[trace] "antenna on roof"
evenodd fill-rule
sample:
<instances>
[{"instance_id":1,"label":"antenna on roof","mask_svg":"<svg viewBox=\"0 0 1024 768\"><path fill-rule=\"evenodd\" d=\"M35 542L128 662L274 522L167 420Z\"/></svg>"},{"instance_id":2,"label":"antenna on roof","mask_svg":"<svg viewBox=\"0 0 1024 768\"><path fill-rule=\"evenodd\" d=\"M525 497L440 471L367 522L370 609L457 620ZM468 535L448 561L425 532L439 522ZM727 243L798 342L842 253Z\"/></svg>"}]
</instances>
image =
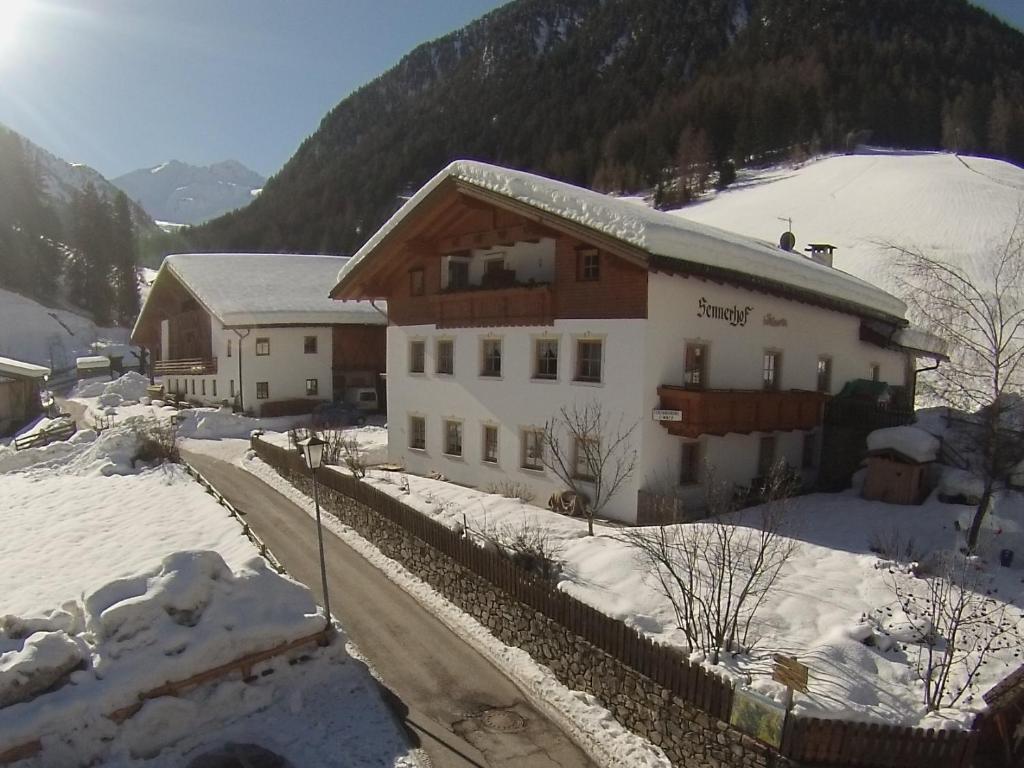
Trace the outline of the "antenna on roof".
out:
<instances>
[{"instance_id":1,"label":"antenna on roof","mask_svg":"<svg viewBox=\"0 0 1024 768\"><path fill-rule=\"evenodd\" d=\"M792 231L792 217L777 217L779 221L787 222L787 230L780 236L779 245L782 250L789 252L793 251L796 243L795 236Z\"/></svg>"}]
</instances>

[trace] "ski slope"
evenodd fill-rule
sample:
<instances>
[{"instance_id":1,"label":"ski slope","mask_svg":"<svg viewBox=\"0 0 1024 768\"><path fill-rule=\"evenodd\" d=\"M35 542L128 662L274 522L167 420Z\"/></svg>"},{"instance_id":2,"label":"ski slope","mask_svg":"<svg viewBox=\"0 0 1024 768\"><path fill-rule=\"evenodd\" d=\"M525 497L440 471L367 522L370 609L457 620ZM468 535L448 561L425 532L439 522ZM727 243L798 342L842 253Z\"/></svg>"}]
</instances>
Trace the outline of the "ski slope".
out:
<instances>
[{"instance_id":1,"label":"ski slope","mask_svg":"<svg viewBox=\"0 0 1024 768\"><path fill-rule=\"evenodd\" d=\"M888 266L893 257L888 245L923 250L964 264L972 255L1004 242L1024 202L1024 169L1002 161L940 153L915 153L864 149L859 154L826 157L795 167L777 167L744 173L734 186L706 200L673 212L686 219L777 243L790 218L800 251L810 242L825 242L837 245L834 266L884 288L894 288Z\"/></svg>"}]
</instances>

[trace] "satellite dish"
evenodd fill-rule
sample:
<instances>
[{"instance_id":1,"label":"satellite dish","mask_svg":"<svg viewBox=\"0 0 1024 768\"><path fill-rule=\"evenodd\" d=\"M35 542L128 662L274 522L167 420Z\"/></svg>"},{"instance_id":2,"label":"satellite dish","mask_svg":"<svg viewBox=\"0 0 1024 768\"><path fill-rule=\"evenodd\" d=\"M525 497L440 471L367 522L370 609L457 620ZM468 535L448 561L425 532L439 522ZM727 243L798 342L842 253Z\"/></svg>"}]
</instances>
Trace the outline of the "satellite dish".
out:
<instances>
[{"instance_id":1,"label":"satellite dish","mask_svg":"<svg viewBox=\"0 0 1024 768\"><path fill-rule=\"evenodd\" d=\"M781 234L779 242L780 248L788 252L794 249L796 242L795 236L791 231L787 231Z\"/></svg>"}]
</instances>

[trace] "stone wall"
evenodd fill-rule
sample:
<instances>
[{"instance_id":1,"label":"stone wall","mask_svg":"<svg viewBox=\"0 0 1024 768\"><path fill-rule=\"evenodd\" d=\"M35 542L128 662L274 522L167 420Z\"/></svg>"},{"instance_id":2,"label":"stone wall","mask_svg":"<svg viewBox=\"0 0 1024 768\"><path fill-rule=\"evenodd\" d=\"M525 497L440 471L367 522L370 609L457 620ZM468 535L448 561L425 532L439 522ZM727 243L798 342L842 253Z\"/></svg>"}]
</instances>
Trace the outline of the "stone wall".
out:
<instances>
[{"instance_id":1,"label":"stone wall","mask_svg":"<svg viewBox=\"0 0 1024 768\"><path fill-rule=\"evenodd\" d=\"M565 686L594 695L620 723L662 748L674 765L690 768L763 768L794 765L764 745L674 696L669 690L633 670L545 616L519 602L363 504L320 485L321 508L356 530L389 558L394 559L490 630L502 643L522 649L550 669ZM285 477L308 495L312 495L311 479L291 473Z\"/></svg>"}]
</instances>

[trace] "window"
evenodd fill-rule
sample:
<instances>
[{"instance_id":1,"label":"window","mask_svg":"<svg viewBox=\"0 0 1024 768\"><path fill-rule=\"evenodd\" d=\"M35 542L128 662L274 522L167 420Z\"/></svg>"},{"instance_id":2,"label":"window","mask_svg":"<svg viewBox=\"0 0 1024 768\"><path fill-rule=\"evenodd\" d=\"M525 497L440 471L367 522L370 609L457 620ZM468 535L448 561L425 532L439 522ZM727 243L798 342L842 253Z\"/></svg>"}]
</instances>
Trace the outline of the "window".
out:
<instances>
[{"instance_id":1,"label":"window","mask_svg":"<svg viewBox=\"0 0 1024 768\"><path fill-rule=\"evenodd\" d=\"M485 267L484 272L488 275L492 275L503 272L505 268L505 260L503 256L498 258L491 258L486 260L484 265Z\"/></svg>"},{"instance_id":2,"label":"window","mask_svg":"<svg viewBox=\"0 0 1024 768\"><path fill-rule=\"evenodd\" d=\"M409 373L420 374L425 373L425 341L411 341L409 348Z\"/></svg>"},{"instance_id":3,"label":"window","mask_svg":"<svg viewBox=\"0 0 1024 768\"><path fill-rule=\"evenodd\" d=\"M409 272L409 290L410 296L420 296L424 295L425 291L424 273L423 269L414 269Z\"/></svg>"},{"instance_id":4,"label":"window","mask_svg":"<svg viewBox=\"0 0 1024 768\"><path fill-rule=\"evenodd\" d=\"M270 353L270 342L269 338L262 337L258 337L255 342L255 352L256 356L268 356Z\"/></svg>"},{"instance_id":5,"label":"window","mask_svg":"<svg viewBox=\"0 0 1024 768\"><path fill-rule=\"evenodd\" d=\"M483 445L482 460L487 463L498 463L498 427L493 425L485 425L483 428Z\"/></svg>"},{"instance_id":6,"label":"window","mask_svg":"<svg viewBox=\"0 0 1024 768\"><path fill-rule=\"evenodd\" d=\"M872 363L870 366L871 380L875 382L880 381L880 365L876 363Z\"/></svg>"},{"instance_id":7,"label":"window","mask_svg":"<svg viewBox=\"0 0 1024 768\"><path fill-rule=\"evenodd\" d=\"M212 391L212 395L213 397L217 397L217 382L214 378L214 380L211 380Z\"/></svg>"},{"instance_id":8,"label":"window","mask_svg":"<svg viewBox=\"0 0 1024 768\"><path fill-rule=\"evenodd\" d=\"M445 438L444 447L444 453L450 456L462 456L462 430L463 426L461 422L452 420L444 420L444 434Z\"/></svg>"},{"instance_id":9,"label":"window","mask_svg":"<svg viewBox=\"0 0 1024 768\"><path fill-rule=\"evenodd\" d=\"M766 478L770 475L775 463L776 443L776 437L773 435L767 435L760 438L757 470L759 478Z\"/></svg>"},{"instance_id":10,"label":"window","mask_svg":"<svg viewBox=\"0 0 1024 768\"><path fill-rule=\"evenodd\" d=\"M235 397L235 383L232 378L229 382L229 396L233 398Z\"/></svg>"},{"instance_id":11,"label":"window","mask_svg":"<svg viewBox=\"0 0 1024 768\"><path fill-rule=\"evenodd\" d=\"M452 375L454 372L454 341L450 339L438 340L436 348L436 374Z\"/></svg>"},{"instance_id":12,"label":"window","mask_svg":"<svg viewBox=\"0 0 1024 768\"><path fill-rule=\"evenodd\" d=\"M201 383L201 394L202 396L206 396L206 380L202 378Z\"/></svg>"},{"instance_id":13,"label":"window","mask_svg":"<svg viewBox=\"0 0 1024 768\"><path fill-rule=\"evenodd\" d=\"M314 378L310 378L305 380L305 390L307 396L314 396L318 395L318 379Z\"/></svg>"},{"instance_id":14,"label":"window","mask_svg":"<svg viewBox=\"0 0 1024 768\"><path fill-rule=\"evenodd\" d=\"M593 470L596 463L598 444L597 440L593 439L576 437L574 451L574 475L578 479L591 481L595 479Z\"/></svg>"},{"instance_id":15,"label":"window","mask_svg":"<svg viewBox=\"0 0 1024 768\"><path fill-rule=\"evenodd\" d=\"M816 435L814 431L804 432L803 438L802 451L802 467L805 469L812 469L816 464Z\"/></svg>"},{"instance_id":16,"label":"window","mask_svg":"<svg viewBox=\"0 0 1024 768\"><path fill-rule=\"evenodd\" d=\"M269 399L269 382L256 382L256 395L257 399Z\"/></svg>"},{"instance_id":17,"label":"window","mask_svg":"<svg viewBox=\"0 0 1024 768\"><path fill-rule=\"evenodd\" d=\"M484 339L482 345L481 375L491 377L500 377L502 373L502 352L500 339Z\"/></svg>"},{"instance_id":18,"label":"window","mask_svg":"<svg viewBox=\"0 0 1024 768\"><path fill-rule=\"evenodd\" d=\"M304 336L304 354L316 354L318 350L318 340L317 336Z\"/></svg>"},{"instance_id":19,"label":"window","mask_svg":"<svg viewBox=\"0 0 1024 768\"><path fill-rule=\"evenodd\" d=\"M409 448L420 450L425 450L426 444L426 435L425 418L421 416L410 416L409 425Z\"/></svg>"},{"instance_id":20,"label":"window","mask_svg":"<svg viewBox=\"0 0 1024 768\"><path fill-rule=\"evenodd\" d=\"M765 351L763 359L763 389L767 391L777 391L779 387L781 368L781 353L776 351Z\"/></svg>"},{"instance_id":21,"label":"window","mask_svg":"<svg viewBox=\"0 0 1024 768\"><path fill-rule=\"evenodd\" d=\"M453 290L466 289L469 285L469 260L464 257L449 257L447 268L447 288Z\"/></svg>"},{"instance_id":22,"label":"window","mask_svg":"<svg viewBox=\"0 0 1024 768\"><path fill-rule=\"evenodd\" d=\"M544 442L543 436L544 434L543 430L535 429L528 429L523 431L522 436L522 455L521 466L526 469L543 470Z\"/></svg>"},{"instance_id":23,"label":"window","mask_svg":"<svg viewBox=\"0 0 1024 768\"><path fill-rule=\"evenodd\" d=\"M540 379L553 380L557 379L558 373L558 339L536 339L535 344L535 361L534 378Z\"/></svg>"},{"instance_id":24,"label":"window","mask_svg":"<svg viewBox=\"0 0 1024 768\"><path fill-rule=\"evenodd\" d=\"M195 381L193 378L191 381L191 394L194 395L196 394L195 389Z\"/></svg>"},{"instance_id":25,"label":"window","mask_svg":"<svg viewBox=\"0 0 1024 768\"><path fill-rule=\"evenodd\" d=\"M684 387L695 389L704 389L707 382L706 362L707 358L707 348L706 344L687 343L685 353Z\"/></svg>"},{"instance_id":26,"label":"window","mask_svg":"<svg viewBox=\"0 0 1024 768\"><path fill-rule=\"evenodd\" d=\"M699 442L683 442L681 452L681 462L679 479L680 485L693 485L699 483L700 479L700 469L701 455Z\"/></svg>"},{"instance_id":27,"label":"window","mask_svg":"<svg viewBox=\"0 0 1024 768\"><path fill-rule=\"evenodd\" d=\"M577 279L580 281L596 281L600 279L600 257L597 248L582 248L577 250Z\"/></svg>"},{"instance_id":28,"label":"window","mask_svg":"<svg viewBox=\"0 0 1024 768\"><path fill-rule=\"evenodd\" d=\"M577 349L576 381L587 382L600 382L602 369L602 342L598 340L577 340Z\"/></svg>"},{"instance_id":29,"label":"window","mask_svg":"<svg viewBox=\"0 0 1024 768\"><path fill-rule=\"evenodd\" d=\"M231 358L232 356L232 340L228 339L226 343L226 357Z\"/></svg>"},{"instance_id":30,"label":"window","mask_svg":"<svg viewBox=\"0 0 1024 768\"><path fill-rule=\"evenodd\" d=\"M823 393L831 393L832 361L829 357L822 356L818 358L817 365L817 391Z\"/></svg>"}]
</instances>

